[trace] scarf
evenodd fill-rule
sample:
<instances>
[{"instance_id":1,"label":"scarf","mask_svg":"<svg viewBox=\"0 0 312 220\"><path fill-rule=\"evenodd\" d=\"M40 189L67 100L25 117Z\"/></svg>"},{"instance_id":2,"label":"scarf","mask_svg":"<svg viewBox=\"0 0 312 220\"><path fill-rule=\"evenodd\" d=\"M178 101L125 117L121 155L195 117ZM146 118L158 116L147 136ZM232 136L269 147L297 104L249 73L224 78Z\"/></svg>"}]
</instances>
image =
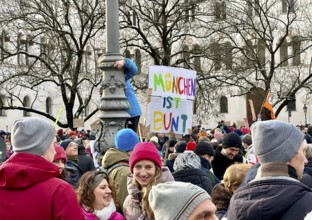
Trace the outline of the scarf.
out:
<instances>
[{"instance_id":1,"label":"scarf","mask_svg":"<svg viewBox=\"0 0 312 220\"><path fill-rule=\"evenodd\" d=\"M100 220L105 220L109 219L111 215L115 212L116 212L116 208L114 202L114 201L112 198L110 203L109 206L105 207L104 208L100 210L96 210L93 212L97 217Z\"/></svg>"}]
</instances>

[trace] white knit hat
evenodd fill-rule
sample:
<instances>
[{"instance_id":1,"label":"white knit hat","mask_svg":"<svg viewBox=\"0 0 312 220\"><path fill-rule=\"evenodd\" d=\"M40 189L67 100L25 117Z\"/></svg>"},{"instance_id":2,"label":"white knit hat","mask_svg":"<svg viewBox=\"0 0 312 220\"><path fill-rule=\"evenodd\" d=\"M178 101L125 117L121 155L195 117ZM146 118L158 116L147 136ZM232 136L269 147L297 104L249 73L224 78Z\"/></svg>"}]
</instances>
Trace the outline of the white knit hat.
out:
<instances>
[{"instance_id":1,"label":"white knit hat","mask_svg":"<svg viewBox=\"0 0 312 220\"><path fill-rule=\"evenodd\" d=\"M179 182L177 181L175 182L170 182L160 183L155 186L153 186L149 194L149 202L152 209L154 213L156 220L187 220L191 213L196 209L199 204L207 199L212 199L206 191L199 187L190 183ZM175 208L170 208L173 204Z\"/></svg>"}]
</instances>

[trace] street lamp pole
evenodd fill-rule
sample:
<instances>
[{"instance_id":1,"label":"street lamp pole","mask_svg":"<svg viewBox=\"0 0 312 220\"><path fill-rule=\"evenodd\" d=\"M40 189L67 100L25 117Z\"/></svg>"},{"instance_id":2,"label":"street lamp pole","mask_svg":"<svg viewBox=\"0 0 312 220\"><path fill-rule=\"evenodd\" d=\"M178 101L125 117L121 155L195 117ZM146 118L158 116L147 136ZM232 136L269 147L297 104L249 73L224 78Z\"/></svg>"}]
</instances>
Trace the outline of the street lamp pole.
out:
<instances>
[{"instance_id":1,"label":"street lamp pole","mask_svg":"<svg viewBox=\"0 0 312 220\"><path fill-rule=\"evenodd\" d=\"M307 109L308 109L306 105L307 104L304 104L303 109L305 117L305 125L307 125Z\"/></svg>"},{"instance_id":2,"label":"street lamp pole","mask_svg":"<svg viewBox=\"0 0 312 220\"><path fill-rule=\"evenodd\" d=\"M98 60L98 66L103 72L103 78L101 86L102 90L102 95L99 107L101 113L99 116L101 124L101 128L95 144L95 149L103 154L105 153L108 148L114 147L114 136L117 131L125 127L126 119L130 117L126 110L129 108L129 103L125 95L125 78L122 70L117 70L114 66L115 61L123 59L123 57L120 53L119 36L119 0L106 0L106 52Z\"/></svg>"}]
</instances>

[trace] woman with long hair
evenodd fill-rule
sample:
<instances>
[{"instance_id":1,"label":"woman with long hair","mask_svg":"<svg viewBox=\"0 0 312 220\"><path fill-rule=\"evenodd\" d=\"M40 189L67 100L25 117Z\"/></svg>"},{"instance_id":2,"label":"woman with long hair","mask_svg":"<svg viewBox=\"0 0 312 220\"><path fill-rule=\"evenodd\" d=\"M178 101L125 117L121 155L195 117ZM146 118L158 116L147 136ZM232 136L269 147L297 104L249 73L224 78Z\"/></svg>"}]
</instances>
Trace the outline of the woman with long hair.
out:
<instances>
[{"instance_id":1,"label":"woman with long hair","mask_svg":"<svg viewBox=\"0 0 312 220\"><path fill-rule=\"evenodd\" d=\"M148 142L144 142L142 143L138 143L134 148L129 161L130 170L132 174L128 178L128 192L129 194L125 200L123 207L123 212L127 220L154 220L154 214L152 210L148 201L148 195L152 187L153 186L159 183L170 181L174 181L170 171L167 167L162 167L162 162L160 157L156 148L152 143Z\"/></svg>"},{"instance_id":2,"label":"woman with long hair","mask_svg":"<svg viewBox=\"0 0 312 220\"><path fill-rule=\"evenodd\" d=\"M101 171L95 170L97 171L88 171L80 178L78 182L76 191L79 203L80 203L82 211L86 220L126 220L121 214L116 211L118 208L118 200L112 184L110 184L109 179L106 173Z\"/></svg>"}]
</instances>

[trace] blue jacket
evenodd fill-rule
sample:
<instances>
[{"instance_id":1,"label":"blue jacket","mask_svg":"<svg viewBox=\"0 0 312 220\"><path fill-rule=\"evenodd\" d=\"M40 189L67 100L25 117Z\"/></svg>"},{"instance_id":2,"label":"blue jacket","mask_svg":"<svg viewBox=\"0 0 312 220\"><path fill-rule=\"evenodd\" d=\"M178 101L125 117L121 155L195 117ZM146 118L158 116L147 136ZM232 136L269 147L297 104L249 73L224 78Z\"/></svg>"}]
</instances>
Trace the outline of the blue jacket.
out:
<instances>
[{"instance_id":1,"label":"blue jacket","mask_svg":"<svg viewBox=\"0 0 312 220\"><path fill-rule=\"evenodd\" d=\"M138 67L136 65L131 59L127 58L126 57L126 62L124 66L125 82L126 86L125 95L129 101L130 107L127 111L130 116L133 117L139 116L142 114L141 109L134 90L133 89L131 85L130 80L137 72L138 71Z\"/></svg>"}]
</instances>

